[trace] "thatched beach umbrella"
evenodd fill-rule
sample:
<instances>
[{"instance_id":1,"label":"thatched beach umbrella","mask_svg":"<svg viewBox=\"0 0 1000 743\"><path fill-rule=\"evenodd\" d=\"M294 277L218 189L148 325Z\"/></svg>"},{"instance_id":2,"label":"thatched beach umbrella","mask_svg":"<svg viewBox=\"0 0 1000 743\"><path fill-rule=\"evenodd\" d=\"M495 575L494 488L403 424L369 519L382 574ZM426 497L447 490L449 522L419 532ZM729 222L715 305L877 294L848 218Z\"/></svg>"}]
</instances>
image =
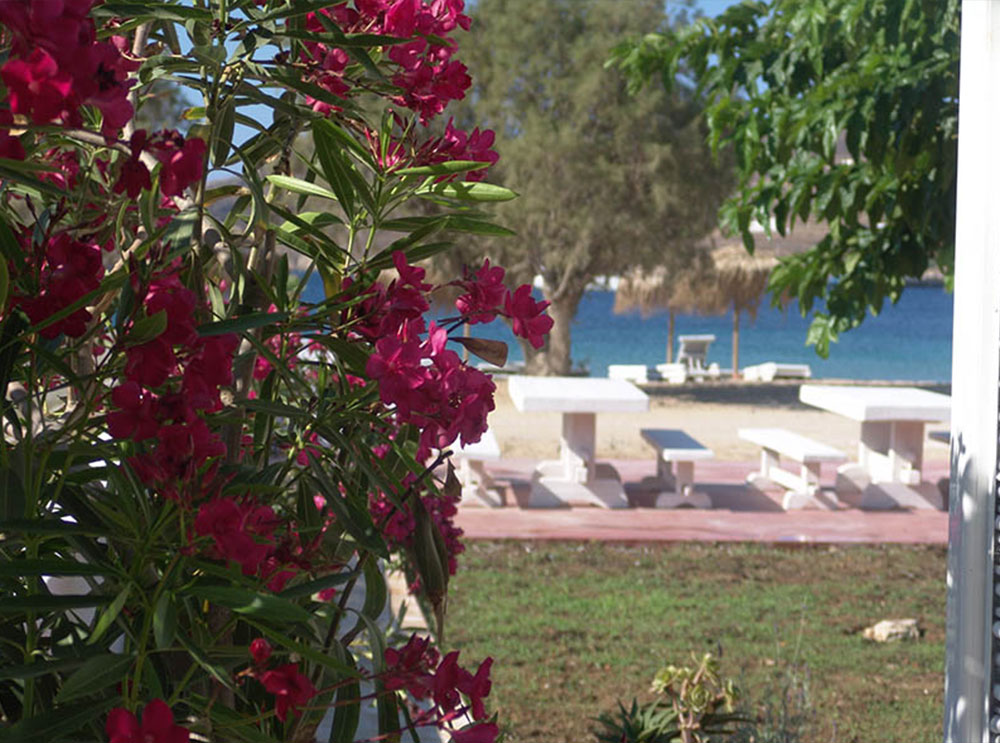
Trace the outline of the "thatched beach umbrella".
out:
<instances>
[{"instance_id":1,"label":"thatched beach umbrella","mask_svg":"<svg viewBox=\"0 0 1000 743\"><path fill-rule=\"evenodd\" d=\"M712 251L715 276L715 297L706 297L706 302L725 312L731 306L733 310L732 374L737 379L739 372L739 322L741 313L746 312L754 321L766 290L769 276L778 261L773 251L760 247L752 254L748 253L741 243L729 243Z\"/></svg>"},{"instance_id":2,"label":"thatched beach umbrella","mask_svg":"<svg viewBox=\"0 0 1000 743\"><path fill-rule=\"evenodd\" d=\"M774 252L761 247L752 255L746 252L741 243L728 243L702 254L703 258L690 268L672 275L662 266L646 272L634 270L625 274L620 281L616 294L614 311L620 314L637 308L645 316L657 310L667 309L668 313L668 341L667 362L671 363L674 340L674 313L723 314L732 308L734 313L733 330L733 375L738 377L739 361L739 316L745 312L754 320L766 289L769 273L778 262Z\"/></svg>"},{"instance_id":3,"label":"thatched beach umbrella","mask_svg":"<svg viewBox=\"0 0 1000 743\"><path fill-rule=\"evenodd\" d=\"M668 313L668 335L666 353L666 363L672 363L675 329L675 315L704 311L704 305L699 294L699 287L707 285L713 278L711 265L703 253L691 267L672 273L663 266L658 266L649 271L633 269L622 276L617 287L613 309L615 314L621 314L638 309L644 318L656 311L666 309Z\"/></svg>"}]
</instances>

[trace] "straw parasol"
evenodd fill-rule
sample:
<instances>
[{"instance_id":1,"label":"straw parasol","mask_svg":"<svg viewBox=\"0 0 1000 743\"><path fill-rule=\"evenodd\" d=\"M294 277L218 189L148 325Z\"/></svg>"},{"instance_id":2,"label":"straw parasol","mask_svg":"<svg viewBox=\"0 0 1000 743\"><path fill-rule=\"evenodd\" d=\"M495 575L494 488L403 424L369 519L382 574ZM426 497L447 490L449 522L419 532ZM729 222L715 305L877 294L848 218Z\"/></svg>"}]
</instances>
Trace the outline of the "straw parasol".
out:
<instances>
[{"instance_id":1,"label":"straw parasol","mask_svg":"<svg viewBox=\"0 0 1000 743\"><path fill-rule=\"evenodd\" d=\"M739 366L739 318L744 311L754 320L766 290L768 278L777 261L776 252L767 248L758 248L753 255L748 253L740 242L730 242L712 249L706 249L692 267L671 275L663 266L647 271L633 270L624 275L619 284L615 300L614 311L620 314L637 308L645 315L665 308L668 312L668 339L667 362L672 362L675 313L723 314L732 308L734 312L733 331L733 375L737 377Z\"/></svg>"},{"instance_id":2,"label":"straw parasol","mask_svg":"<svg viewBox=\"0 0 1000 743\"><path fill-rule=\"evenodd\" d=\"M769 275L779 261L773 250L758 247L753 254L748 253L741 243L728 243L712 251L712 256L716 277L714 289L715 296L706 300L724 313L731 306L733 310L733 353L732 360L733 378L739 377L739 322L741 313L746 312L753 322L756 316L767 287Z\"/></svg>"},{"instance_id":3,"label":"straw parasol","mask_svg":"<svg viewBox=\"0 0 1000 743\"><path fill-rule=\"evenodd\" d=\"M700 294L700 288L714 281L713 269L707 252L701 252L697 256L693 265L672 274L665 266L658 266L648 271L633 268L621 277L616 290L613 312L619 315L638 309L644 318L656 311L666 309L668 313L668 335L666 353L666 363L672 363L675 329L675 314L703 312L704 301Z\"/></svg>"}]
</instances>

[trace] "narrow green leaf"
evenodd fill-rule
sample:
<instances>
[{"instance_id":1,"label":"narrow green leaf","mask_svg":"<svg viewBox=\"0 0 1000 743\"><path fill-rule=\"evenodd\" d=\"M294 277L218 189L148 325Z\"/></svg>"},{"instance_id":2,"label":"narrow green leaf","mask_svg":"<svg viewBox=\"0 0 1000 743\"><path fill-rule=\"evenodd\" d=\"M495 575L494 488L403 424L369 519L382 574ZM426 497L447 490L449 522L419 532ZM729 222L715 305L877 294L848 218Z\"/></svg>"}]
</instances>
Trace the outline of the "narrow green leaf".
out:
<instances>
[{"instance_id":1,"label":"narrow green leaf","mask_svg":"<svg viewBox=\"0 0 1000 743\"><path fill-rule=\"evenodd\" d=\"M458 182L436 183L431 182L419 188L415 192L416 196L445 197L463 201L480 202L500 202L512 200L517 197L517 193L509 189L496 185L480 182Z\"/></svg>"},{"instance_id":2,"label":"narrow green leaf","mask_svg":"<svg viewBox=\"0 0 1000 743\"><path fill-rule=\"evenodd\" d=\"M120 613L127 600L131 590L131 584L127 584L119 593L111 604L103 612L94 630L88 639L88 644L95 644L110 627Z\"/></svg>"},{"instance_id":3,"label":"narrow green leaf","mask_svg":"<svg viewBox=\"0 0 1000 743\"><path fill-rule=\"evenodd\" d=\"M311 614L300 606L276 595L256 592L232 586L197 586L187 590L186 593L220 606L227 607L238 613L277 622L310 622Z\"/></svg>"},{"instance_id":4,"label":"narrow green leaf","mask_svg":"<svg viewBox=\"0 0 1000 743\"><path fill-rule=\"evenodd\" d=\"M51 535L74 536L107 536L106 530L70 522L47 519L11 519L0 522L0 538L9 539L17 535L32 535L36 536Z\"/></svg>"},{"instance_id":5,"label":"narrow green leaf","mask_svg":"<svg viewBox=\"0 0 1000 743\"><path fill-rule=\"evenodd\" d=\"M135 346L144 344L152 341L164 332L167 326L167 316L165 310L160 310L154 314L137 320L129 331L125 341L127 346Z\"/></svg>"},{"instance_id":6,"label":"narrow green leaf","mask_svg":"<svg viewBox=\"0 0 1000 743\"><path fill-rule=\"evenodd\" d=\"M157 601L154 611L153 620L154 639L157 647L162 650L172 647L177 627L177 613L172 594L164 592Z\"/></svg>"},{"instance_id":7,"label":"narrow green leaf","mask_svg":"<svg viewBox=\"0 0 1000 743\"><path fill-rule=\"evenodd\" d=\"M102 606L107 604L112 600L107 596L87 594L85 595L38 595L18 597L0 597L0 616L9 615L19 615L30 611L41 612L59 612L76 609Z\"/></svg>"},{"instance_id":8,"label":"narrow green leaf","mask_svg":"<svg viewBox=\"0 0 1000 743\"><path fill-rule=\"evenodd\" d=\"M41 559L23 559L0 562L0 577L40 576L45 575L54 576L83 575L113 575L119 572L116 568L68 559L45 558Z\"/></svg>"},{"instance_id":9,"label":"narrow green leaf","mask_svg":"<svg viewBox=\"0 0 1000 743\"><path fill-rule=\"evenodd\" d=\"M355 740L361 712L361 696L360 683L356 680L339 687L337 691L328 743L338 743ZM333 651L337 654L342 662L348 662L354 667L353 657L338 643L334 643Z\"/></svg>"},{"instance_id":10,"label":"narrow green leaf","mask_svg":"<svg viewBox=\"0 0 1000 743\"><path fill-rule=\"evenodd\" d=\"M332 574L290 587L281 592L279 596L286 599L295 599L313 595L323 590L345 583L359 574L355 571L347 571L345 572Z\"/></svg>"},{"instance_id":11,"label":"narrow green leaf","mask_svg":"<svg viewBox=\"0 0 1000 743\"><path fill-rule=\"evenodd\" d=\"M68 734L77 732L90 722L104 715L107 710L119 703L118 699L111 699L92 701L69 706L57 706L46 710L43 715L22 720L8 727L0 727L0 742L23 743L27 741L46 741L58 739Z\"/></svg>"},{"instance_id":12,"label":"narrow green leaf","mask_svg":"<svg viewBox=\"0 0 1000 743\"><path fill-rule=\"evenodd\" d=\"M262 312L243 315L229 319L202 325L198 327L198 334L202 336L212 336L230 333L239 333L277 323L286 322L289 318L289 314L284 312Z\"/></svg>"},{"instance_id":13,"label":"narrow green leaf","mask_svg":"<svg viewBox=\"0 0 1000 743\"><path fill-rule=\"evenodd\" d=\"M316 184L305 181L294 177L273 174L265 177L268 181L280 187L292 192L334 200L338 200L335 193Z\"/></svg>"},{"instance_id":14,"label":"narrow green leaf","mask_svg":"<svg viewBox=\"0 0 1000 743\"><path fill-rule=\"evenodd\" d=\"M112 684L121 681L133 664L134 659L131 655L109 654L89 658L77 671L64 682L55 698L57 703L64 703L82 696L93 694L101 691Z\"/></svg>"},{"instance_id":15,"label":"narrow green leaf","mask_svg":"<svg viewBox=\"0 0 1000 743\"><path fill-rule=\"evenodd\" d=\"M453 174L480 169L487 167L489 163L478 161L460 160L456 160L437 164L404 168L393 172L398 175L443 175Z\"/></svg>"}]
</instances>

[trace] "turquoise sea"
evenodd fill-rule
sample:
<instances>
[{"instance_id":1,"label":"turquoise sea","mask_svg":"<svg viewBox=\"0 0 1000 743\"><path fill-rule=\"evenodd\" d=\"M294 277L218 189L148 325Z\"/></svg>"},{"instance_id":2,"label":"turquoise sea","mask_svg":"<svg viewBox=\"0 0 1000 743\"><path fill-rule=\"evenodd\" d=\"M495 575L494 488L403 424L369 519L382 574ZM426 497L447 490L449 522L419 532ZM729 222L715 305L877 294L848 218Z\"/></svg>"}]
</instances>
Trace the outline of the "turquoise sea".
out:
<instances>
[{"instance_id":1,"label":"turquoise sea","mask_svg":"<svg viewBox=\"0 0 1000 743\"><path fill-rule=\"evenodd\" d=\"M897 305L886 304L878 317L869 316L861 326L842 335L839 342L831 346L829 359L822 359L804 343L809 322L794 304L783 310L762 306L754 323L743 315L740 336L740 367L771 361L810 364L814 378L951 382L952 295L939 286L916 285L906 288ZM594 289L585 295L572 328L573 363L588 367L592 376L606 376L609 363L654 365L666 360L667 317L664 312L643 318L639 313L616 315L612 312L614 292ZM716 340L709 349L708 362L716 362L724 369L732 366L732 315L712 317L676 315L675 334L715 334ZM474 326L474 335L508 341L511 361L523 360L521 349L506 325L499 321L487 326ZM308 287L305 298L314 301L322 297L318 285Z\"/></svg>"}]
</instances>

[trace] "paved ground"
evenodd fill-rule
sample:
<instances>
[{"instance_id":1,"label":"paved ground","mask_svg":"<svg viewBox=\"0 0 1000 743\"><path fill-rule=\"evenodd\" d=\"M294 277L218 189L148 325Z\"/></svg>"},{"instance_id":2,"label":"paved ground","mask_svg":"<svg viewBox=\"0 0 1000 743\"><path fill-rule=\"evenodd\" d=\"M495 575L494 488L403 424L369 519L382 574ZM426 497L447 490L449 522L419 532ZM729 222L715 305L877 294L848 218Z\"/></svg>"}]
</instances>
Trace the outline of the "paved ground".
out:
<instances>
[{"instance_id":1,"label":"paved ground","mask_svg":"<svg viewBox=\"0 0 1000 743\"><path fill-rule=\"evenodd\" d=\"M695 466L697 489L710 495L713 505L711 510L632 508L613 511L599 508L529 509L517 505L526 502L533 460L506 459L487 468L502 487L507 506L499 509L462 508L456 520L468 539L530 539L636 541L748 541L786 543L838 543L859 542L948 543L948 515L946 511L928 510L863 511L850 507L832 511L809 510L786 512L780 506L780 490L757 491L744 485L745 475L757 468L754 462L704 462ZM611 462L619 472L631 499L639 502L643 493L641 478L655 474L652 459L648 462L629 460ZM925 465L924 479L946 489L948 472L946 463ZM833 486L834 468L823 469L822 485Z\"/></svg>"}]
</instances>

